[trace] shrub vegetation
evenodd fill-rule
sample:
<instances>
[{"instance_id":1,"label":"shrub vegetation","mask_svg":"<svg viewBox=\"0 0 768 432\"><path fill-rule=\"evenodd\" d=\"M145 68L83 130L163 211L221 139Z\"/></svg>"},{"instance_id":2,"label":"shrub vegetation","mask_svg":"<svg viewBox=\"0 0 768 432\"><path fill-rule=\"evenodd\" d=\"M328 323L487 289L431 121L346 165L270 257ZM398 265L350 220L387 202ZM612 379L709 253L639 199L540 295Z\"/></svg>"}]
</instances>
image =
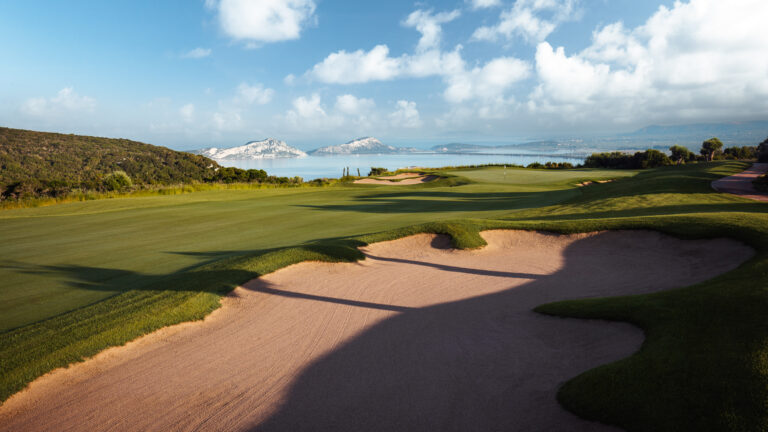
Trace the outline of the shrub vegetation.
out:
<instances>
[{"instance_id":1,"label":"shrub vegetation","mask_svg":"<svg viewBox=\"0 0 768 432\"><path fill-rule=\"evenodd\" d=\"M657 150L649 149L643 152L637 152L633 155L621 152L599 153L593 154L586 159L584 163L584 167L591 168L630 169L640 169L653 168L673 164L667 155Z\"/></svg>"}]
</instances>

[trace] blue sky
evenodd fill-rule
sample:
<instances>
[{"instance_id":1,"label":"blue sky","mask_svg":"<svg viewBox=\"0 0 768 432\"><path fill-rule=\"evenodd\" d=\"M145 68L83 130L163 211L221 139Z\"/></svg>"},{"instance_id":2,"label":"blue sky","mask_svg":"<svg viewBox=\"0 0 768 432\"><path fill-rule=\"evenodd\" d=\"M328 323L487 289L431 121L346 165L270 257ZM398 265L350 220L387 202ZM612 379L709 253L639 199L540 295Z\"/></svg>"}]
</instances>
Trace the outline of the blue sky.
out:
<instances>
[{"instance_id":1,"label":"blue sky","mask_svg":"<svg viewBox=\"0 0 768 432\"><path fill-rule=\"evenodd\" d=\"M388 1L258 0L60 2L27 0L0 3L0 126L131 138L179 149L238 145L250 140L273 136L305 149L344 142L361 135L373 135L388 143L417 146L455 141L488 142L628 131L650 124L768 119L768 37L763 30L768 4L762 0L713 1L545 0Z\"/></svg>"}]
</instances>

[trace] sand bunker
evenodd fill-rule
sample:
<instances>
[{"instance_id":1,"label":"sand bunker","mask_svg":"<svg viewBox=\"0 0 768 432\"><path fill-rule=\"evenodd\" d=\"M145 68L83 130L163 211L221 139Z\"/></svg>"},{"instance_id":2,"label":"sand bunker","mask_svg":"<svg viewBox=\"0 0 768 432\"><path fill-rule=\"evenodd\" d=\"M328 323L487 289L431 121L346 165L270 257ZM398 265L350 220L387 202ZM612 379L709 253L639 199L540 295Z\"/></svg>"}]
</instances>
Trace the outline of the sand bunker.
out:
<instances>
[{"instance_id":1,"label":"sand bunker","mask_svg":"<svg viewBox=\"0 0 768 432\"><path fill-rule=\"evenodd\" d=\"M755 200L768 202L768 194L761 192L754 188L752 181L758 177L768 172L768 163L755 163L748 169L738 174L719 179L712 182L712 187L719 192L735 194Z\"/></svg>"},{"instance_id":2,"label":"sand bunker","mask_svg":"<svg viewBox=\"0 0 768 432\"><path fill-rule=\"evenodd\" d=\"M392 176L360 179L353 182L356 184L372 184L396 186L401 185L400 186L418 184L428 182L434 180L439 177L432 175L421 175L417 173L402 173Z\"/></svg>"},{"instance_id":3,"label":"sand bunker","mask_svg":"<svg viewBox=\"0 0 768 432\"><path fill-rule=\"evenodd\" d=\"M554 399L558 386L583 371L626 356L637 350L643 340L642 331L627 324L548 317L530 311L537 305L562 299L642 293L690 285L734 268L753 254L750 248L731 240L684 241L653 232L606 232L568 236L516 231L490 231L482 234L490 245L475 251L452 251L445 236L419 235L363 248L368 258L360 263L301 263L250 282L223 300L224 306L202 322L167 328L122 347L110 349L86 362L48 374L0 407L0 430L248 430L271 431L324 430L340 431L511 430L614 430L602 425L586 422L564 411Z\"/></svg>"}]
</instances>

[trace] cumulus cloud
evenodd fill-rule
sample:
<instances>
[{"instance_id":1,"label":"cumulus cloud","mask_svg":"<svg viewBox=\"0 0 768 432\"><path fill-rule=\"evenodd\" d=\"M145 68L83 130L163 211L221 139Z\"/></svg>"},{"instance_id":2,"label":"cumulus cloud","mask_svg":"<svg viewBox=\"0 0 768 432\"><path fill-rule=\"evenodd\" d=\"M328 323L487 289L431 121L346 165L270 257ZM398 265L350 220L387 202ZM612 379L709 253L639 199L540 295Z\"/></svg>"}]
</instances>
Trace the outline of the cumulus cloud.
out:
<instances>
[{"instance_id":1,"label":"cumulus cloud","mask_svg":"<svg viewBox=\"0 0 768 432\"><path fill-rule=\"evenodd\" d=\"M422 124L419 112L416 107L416 103L412 101L402 100L398 100L396 106L396 110L389 115L389 118L393 126L404 128L419 128Z\"/></svg>"},{"instance_id":2,"label":"cumulus cloud","mask_svg":"<svg viewBox=\"0 0 768 432\"><path fill-rule=\"evenodd\" d=\"M179 109L179 113L181 117L183 122L187 123L191 123L194 119L195 106L190 103L184 105Z\"/></svg>"},{"instance_id":3,"label":"cumulus cloud","mask_svg":"<svg viewBox=\"0 0 768 432\"><path fill-rule=\"evenodd\" d=\"M241 114L238 112L230 111L228 112L215 112L212 117L213 124L217 130L222 131L230 131L237 130L241 129L243 125L242 118Z\"/></svg>"},{"instance_id":4,"label":"cumulus cloud","mask_svg":"<svg viewBox=\"0 0 768 432\"><path fill-rule=\"evenodd\" d=\"M377 45L369 51L358 50L353 52L347 52L343 50L328 55L322 62L315 65L310 74L322 82L343 84L362 83L373 81L390 80L401 74L401 59L389 57L389 48L385 45Z\"/></svg>"},{"instance_id":5,"label":"cumulus cloud","mask_svg":"<svg viewBox=\"0 0 768 432\"><path fill-rule=\"evenodd\" d=\"M236 101L246 104L256 104L263 105L269 103L272 99L275 91L270 88L264 88L262 84L250 85L241 82L237 89Z\"/></svg>"},{"instance_id":6,"label":"cumulus cloud","mask_svg":"<svg viewBox=\"0 0 768 432\"><path fill-rule=\"evenodd\" d=\"M517 82L530 77L531 67L529 63L512 57L502 57L491 60L481 67L480 66L454 74L448 75L446 79L448 86L444 94L446 100L453 103L460 103L471 99L491 100L500 98Z\"/></svg>"},{"instance_id":7,"label":"cumulus cloud","mask_svg":"<svg viewBox=\"0 0 768 432\"><path fill-rule=\"evenodd\" d=\"M438 47L442 36L442 24L450 22L460 16L460 11L456 10L434 14L432 10L416 10L409 15L403 23L404 26L414 28L422 35L417 46L417 51L421 52Z\"/></svg>"},{"instance_id":8,"label":"cumulus cloud","mask_svg":"<svg viewBox=\"0 0 768 432\"><path fill-rule=\"evenodd\" d=\"M452 52L443 52L437 49L433 49L413 55L404 54L398 57L389 57L389 48L385 45L377 45L369 51L358 50L350 53L342 50L327 56L322 62L317 64L309 71L308 75L322 82L337 84L346 84L365 83L373 81L386 81L406 77L423 77L435 75L440 75L461 69L464 63L460 55L460 46Z\"/></svg>"},{"instance_id":9,"label":"cumulus cloud","mask_svg":"<svg viewBox=\"0 0 768 432\"><path fill-rule=\"evenodd\" d=\"M275 91L270 88L266 88L260 83L252 85L245 83L241 83L235 90L234 96L218 101L218 108L211 116L211 120L215 129L222 131L232 131L241 129L244 125L243 116L248 114L249 110L255 105L264 105L269 103L272 99Z\"/></svg>"},{"instance_id":10,"label":"cumulus cloud","mask_svg":"<svg viewBox=\"0 0 768 432\"><path fill-rule=\"evenodd\" d=\"M335 107L341 113L348 115L356 116L365 115L375 108L375 103L373 99L363 98L357 98L356 96L349 94L346 94L337 96Z\"/></svg>"},{"instance_id":11,"label":"cumulus cloud","mask_svg":"<svg viewBox=\"0 0 768 432\"><path fill-rule=\"evenodd\" d=\"M466 0L471 6L474 10L495 7L501 5L500 0Z\"/></svg>"},{"instance_id":12,"label":"cumulus cloud","mask_svg":"<svg viewBox=\"0 0 768 432\"><path fill-rule=\"evenodd\" d=\"M529 107L534 112L552 112L578 120L587 115L593 117L621 122L630 122L639 119L656 120L718 118L735 118L768 113L768 39L764 35L763 17L768 16L768 3L760 0L743 0L737 5L711 0L692 0L688 3L676 2L671 9L663 6L641 26L630 30L620 23L613 23L594 31L591 45L579 53L568 55L562 47L554 48L545 41L538 45L536 53L536 69L540 82L530 96ZM724 28L730 31L712 32L711 28Z\"/></svg>"},{"instance_id":13,"label":"cumulus cloud","mask_svg":"<svg viewBox=\"0 0 768 432\"><path fill-rule=\"evenodd\" d=\"M288 111L288 117L295 119L312 119L323 118L327 116L325 109L322 105L320 95L315 93L308 97L299 97L293 100L293 109Z\"/></svg>"},{"instance_id":14,"label":"cumulus cloud","mask_svg":"<svg viewBox=\"0 0 768 432\"><path fill-rule=\"evenodd\" d=\"M206 0L206 6L217 12L220 26L225 33L234 39L262 43L298 39L303 28L309 23L314 22L315 2L310 0Z\"/></svg>"},{"instance_id":15,"label":"cumulus cloud","mask_svg":"<svg viewBox=\"0 0 768 432\"><path fill-rule=\"evenodd\" d=\"M207 57L211 55L212 50L208 48L197 47L181 55L182 58L194 59L198 59Z\"/></svg>"},{"instance_id":16,"label":"cumulus cloud","mask_svg":"<svg viewBox=\"0 0 768 432\"><path fill-rule=\"evenodd\" d=\"M495 41L502 37L508 40L517 35L528 41L536 43L545 40L561 23L575 18L577 10L577 0L517 0L511 8L502 12L497 25L480 27L473 33L472 40L480 40Z\"/></svg>"},{"instance_id":17,"label":"cumulus cloud","mask_svg":"<svg viewBox=\"0 0 768 432\"><path fill-rule=\"evenodd\" d=\"M21 107L21 111L26 114L36 116L42 116L63 114L69 112L87 112L91 111L95 108L96 102L93 98L77 94L72 87L65 87L58 92L57 95L51 98L38 97L29 99L24 102Z\"/></svg>"}]
</instances>

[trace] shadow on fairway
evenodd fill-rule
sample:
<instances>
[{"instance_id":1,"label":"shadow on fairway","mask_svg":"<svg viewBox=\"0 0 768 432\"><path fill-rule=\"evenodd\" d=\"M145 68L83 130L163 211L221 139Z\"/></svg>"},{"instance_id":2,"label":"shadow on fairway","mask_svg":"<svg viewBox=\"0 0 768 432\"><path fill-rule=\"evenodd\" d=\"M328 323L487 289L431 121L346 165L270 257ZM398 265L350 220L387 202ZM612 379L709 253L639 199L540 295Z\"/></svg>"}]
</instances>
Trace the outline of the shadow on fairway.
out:
<instances>
[{"instance_id":1,"label":"shadow on fairway","mask_svg":"<svg viewBox=\"0 0 768 432\"><path fill-rule=\"evenodd\" d=\"M528 209L557 203L576 196L579 192L574 189L570 188L543 192L476 193L427 191L421 192L388 193L384 194L358 196L354 204L334 205L297 205L297 207L308 208L327 211L337 211L371 213L406 213L429 212L480 212L484 211Z\"/></svg>"},{"instance_id":2,"label":"shadow on fairway","mask_svg":"<svg viewBox=\"0 0 768 432\"><path fill-rule=\"evenodd\" d=\"M677 215L690 214L723 213L731 212L748 213L768 213L768 205L760 202L747 203L741 202L736 202L732 203L704 204L675 205L651 207L645 208L641 207L628 209L604 211L600 212L585 210L585 213L569 213L546 215L537 215L533 217L518 217L512 216L501 218L503 220L569 220L615 218L623 217Z\"/></svg>"}]
</instances>

